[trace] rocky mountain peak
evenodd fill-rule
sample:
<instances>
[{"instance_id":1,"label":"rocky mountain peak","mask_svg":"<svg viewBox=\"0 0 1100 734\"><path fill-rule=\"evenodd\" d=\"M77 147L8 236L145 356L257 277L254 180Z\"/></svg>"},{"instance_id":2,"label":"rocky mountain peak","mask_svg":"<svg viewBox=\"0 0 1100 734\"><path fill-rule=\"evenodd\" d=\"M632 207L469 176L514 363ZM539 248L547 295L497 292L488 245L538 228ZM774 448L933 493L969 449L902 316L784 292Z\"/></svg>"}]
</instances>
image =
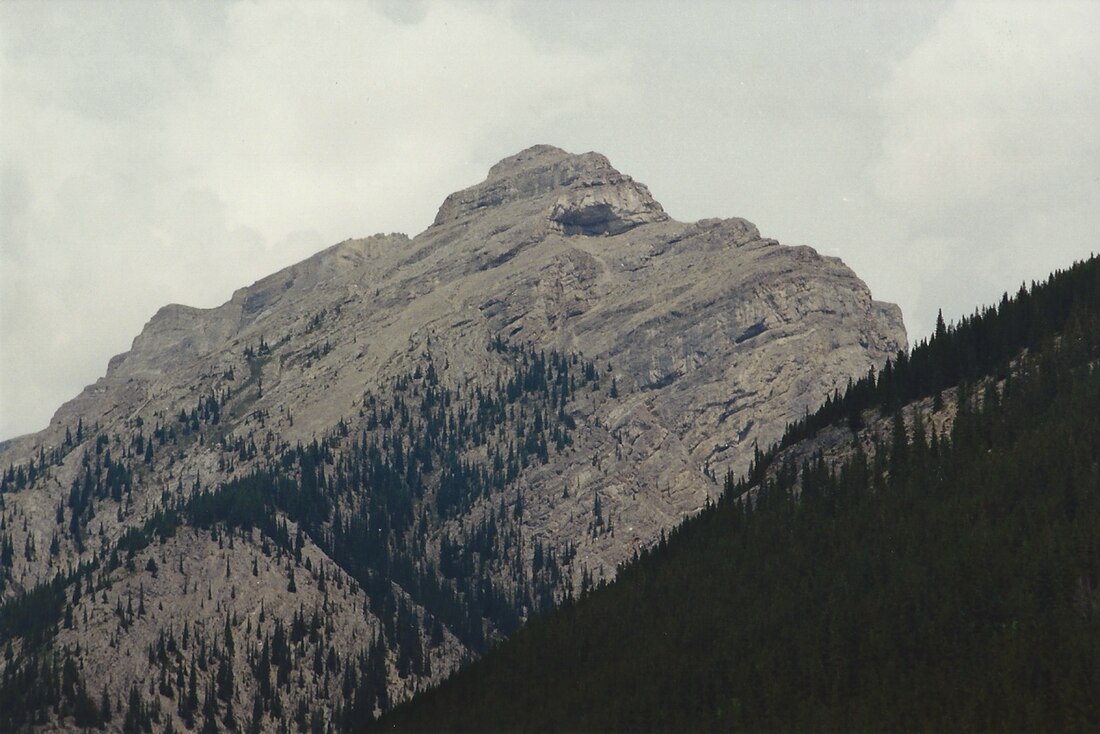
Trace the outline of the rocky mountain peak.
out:
<instances>
[{"instance_id":1,"label":"rocky mountain peak","mask_svg":"<svg viewBox=\"0 0 1100 734\"><path fill-rule=\"evenodd\" d=\"M537 144L503 159L490 168L487 179L497 179L561 162L567 159L584 157L569 153L561 148L546 144ZM589 152L588 156L601 158L605 166L610 168L610 163L604 156Z\"/></svg>"},{"instance_id":2,"label":"rocky mountain peak","mask_svg":"<svg viewBox=\"0 0 1100 734\"><path fill-rule=\"evenodd\" d=\"M668 216L646 187L615 169L604 155L596 153L572 154L550 145L537 145L504 159L492 167L484 182L450 195L439 209L434 225L439 226L468 220L486 210L514 204L534 205L538 208L533 213L544 216L554 228L566 235L616 235L642 224L666 221Z\"/></svg>"},{"instance_id":3,"label":"rocky mountain peak","mask_svg":"<svg viewBox=\"0 0 1100 734\"><path fill-rule=\"evenodd\" d=\"M51 650L74 650L72 664L116 702L139 690L177 730L200 728L197 698L170 683L199 666L191 691L222 685L201 717L212 726L259 699L261 730L274 729L276 705L330 722L351 707L367 714L403 699L515 628L524 618L613 575L620 564L719 495L722 475L746 471L757 446L768 446L791 423L906 344L898 307L880 303L840 260L768 239L743 218L672 221L644 185L621 173L603 156L538 145L500 161L481 183L448 196L433 225L411 239L398 233L346 240L239 290L215 309L165 306L99 380L59 409L47 429L0 447L0 605L53 583L60 569L84 569L69 577L53 611ZM296 652L260 660L256 645L223 646L229 626L234 636L297 634ZM27 646L0 662L0 730L6 730L2 680L15 681ZM148 652L185 630L203 642L151 661ZM46 725L53 730L80 728L60 713ZM319 619L313 635L304 619Z\"/></svg>"}]
</instances>

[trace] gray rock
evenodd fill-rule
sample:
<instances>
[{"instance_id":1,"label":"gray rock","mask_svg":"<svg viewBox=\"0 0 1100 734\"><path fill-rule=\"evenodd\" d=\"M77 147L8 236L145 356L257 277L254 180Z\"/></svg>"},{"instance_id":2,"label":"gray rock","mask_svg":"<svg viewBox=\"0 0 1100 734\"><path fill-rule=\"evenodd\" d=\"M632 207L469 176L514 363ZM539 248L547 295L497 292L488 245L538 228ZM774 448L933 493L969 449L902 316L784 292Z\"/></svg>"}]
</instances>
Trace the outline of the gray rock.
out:
<instances>
[{"instance_id":1,"label":"gray rock","mask_svg":"<svg viewBox=\"0 0 1100 734\"><path fill-rule=\"evenodd\" d=\"M431 359L446 386L489 385L510 366L486 346L494 339L582 356L599 364L605 388L578 396L569 407L577 424L572 446L525 470L503 496L512 503L522 494L523 563L530 563L534 541L553 549L576 548L572 574L610 578L621 563L719 494L725 472L743 473L757 445L764 447L829 395L907 345L899 308L875 301L864 283L838 259L764 238L744 219L672 220L644 186L617 171L599 153L573 155L549 146L535 146L495 165L484 182L447 196L430 228L413 238L395 233L345 241L239 291L217 309L165 306L149 321L128 352L111 359L106 375L59 409L46 431L12 441L0 453L1 465L23 463L56 445L81 421L89 437L102 434L125 440L194 407L202 397L230 392L216 438L246 438L266 447L289 446L323 437L341 421L358 430L364 393L386 396L394 378ZM214 434L181 450L162 453L136 476L131 509L97 514L105 543L146 518L166 492L246 474L263 458L222 467ZM16 549L30 536L44 549L57 529L54 514L93 444L90 437L26 490L4 497L8 514L28 521L6 523ZM56 568L91 557L64 536L57 556L18 557L7 593L49 578ZM497 495L481 501L464 517L431 528L426 554L435 556L443 529L458 538L503 501ZM244 584L218 607L253 611L270 592ZM97 644L89 669L108 670L119 647ZM464 653L449 635L447 653L434 662L437 674L450 668ZM263 343L271 354L250 364L243 354ZM594 530L593 508L598 496L607 523ZM394 696L406 695L412 683L394 680ZM171 583L156 586L170 606Z\"/></svg>"}]
</instances>

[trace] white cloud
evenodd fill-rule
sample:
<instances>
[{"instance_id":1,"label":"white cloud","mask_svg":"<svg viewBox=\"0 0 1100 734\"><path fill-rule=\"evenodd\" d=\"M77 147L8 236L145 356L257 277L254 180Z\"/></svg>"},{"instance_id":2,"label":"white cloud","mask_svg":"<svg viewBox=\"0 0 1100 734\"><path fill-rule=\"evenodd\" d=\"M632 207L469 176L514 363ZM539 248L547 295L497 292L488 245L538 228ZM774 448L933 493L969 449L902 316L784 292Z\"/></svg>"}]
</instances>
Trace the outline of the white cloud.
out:
<instances>
[{"instance_id":1,"label":"white cloud","mask_svg":"<svg viewBox=\"0 0 1100 734\"><path fill-rule=\"evenodd\" d=\"M883 95L886 129L882 155L873 171L878 192L888 201L916 209L950 209L1048 187L1052 176L1067 181L1078 181L1083 171L1094 172L1100 145L1095 129L1100 101L1100 4L1093 2L1073 4L1002 2L989 4L961 3L946 11L931 34L897 68Z\"/></svg>"},{"instance_id":2,"label":"white cloud","mask_svg":"<svg viewBox=\"0 0 1100 734\"><path fill-rule=\"evenodd\" d=\"M1089 254L1100 211L1100 139L1095 132L1100 113L1100 3L964 3L954 4L944 12L928 36L897 64L881 95L884 132L880 154L868 170L878 203L902 225L901 257L894 262L896 280L905 272L921 273L921 292L907 311L909 323L925 331L939 306L956 317L1028 280Z\"/></svg>"}]
</instances>

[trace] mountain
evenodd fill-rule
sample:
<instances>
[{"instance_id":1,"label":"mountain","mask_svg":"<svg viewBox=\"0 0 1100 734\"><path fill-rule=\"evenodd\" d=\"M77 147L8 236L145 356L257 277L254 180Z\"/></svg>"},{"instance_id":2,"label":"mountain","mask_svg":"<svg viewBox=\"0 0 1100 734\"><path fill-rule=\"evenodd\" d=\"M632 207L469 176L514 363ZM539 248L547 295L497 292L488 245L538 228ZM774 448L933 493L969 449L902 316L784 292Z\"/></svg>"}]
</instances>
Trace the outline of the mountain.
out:
<instances>
[{"instance_id":1,"label":"mountain","mask_svg":"<svg viewBox=\"0 0 1100 734\"><path fill-rule=\"evenodd\" d=\"M164 306L101 379L59 409L46 430L10 441L0 452L0 642L6 649L0 685L0 727L218 728L352 727L423 688L517 629L523 621L612 577L619 564L719 496L721 475L748 470L755 446L767 446L820 402L906 346L899 310L873 300L865 285L839 260L764 238L744 219L675 222L645 188L595 153L577 155L538 145L494 165L484 182L446 197L431 227L413 239L396 233L343 242L245 288L217 309Z\"/></svg>"},{"instance_id":2,"label":"mountain","mask_svg":"<svg viewBox=\"0 0 1100 734\"><path fill-rule=\"evenodd\" d=\"M420 731L789 731L1095 730L1100 722L1095 686L1100 673L1100 419L1100 259L1092 258L948 327L940 321L935 334L793 426L778 445L758 453L746 478L727 477L724 496L625 567L615 580L537 620L442 685L394 709L375 724L377 730Z\"/></svg>"}]
</instances>

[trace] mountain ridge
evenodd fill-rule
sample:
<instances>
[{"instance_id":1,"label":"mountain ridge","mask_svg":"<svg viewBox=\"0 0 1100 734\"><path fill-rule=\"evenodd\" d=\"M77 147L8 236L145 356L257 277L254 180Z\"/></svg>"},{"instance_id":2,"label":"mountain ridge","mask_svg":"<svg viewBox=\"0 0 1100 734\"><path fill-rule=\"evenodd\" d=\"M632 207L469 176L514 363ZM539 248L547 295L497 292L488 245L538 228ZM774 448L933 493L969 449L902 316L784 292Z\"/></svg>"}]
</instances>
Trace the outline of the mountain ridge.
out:
<instances>
[{"instance_id":1,"label":"mountain ridge","mask_svg":"<svg viewBox=\"0 0 1100 734\"><path fill-rule=\"evenodd\" d=\"M167 341L161 351L149 355L144 366L155 372L158 364L177 362L181 358L205 356L210 346L202 340L228 342L239 348L238 335L248 335L271 301L293 294L299 297L340 273L356 269L363 279L387 275L440 256L438 240L445 246L456 240L455 225L462 232L491 218L480 212L479 222L471 221L472 212L461 221L434 224L414 239L398 234L346 240L237 291L227 303L206 310L176 304L162 307L141 332L130 351L111 358L107 377L126 361L140 362L146 341ZM472 247L486 229L489 240L457 262L452 248L447 248L447 267L459 265L458 271L491 270L518 256L526 247L560 235L574 245L589 238L565 235L554 214L562 207L562 192L641 187L648 198L648 190L616 171L602 154L590 153L574 156L552 146L538 145L496 163L485 181L450 195L439 210L443 212L451 200L504 180L534 181L536 195L498 202L494 206L517 204L523 209L520 213L521 236L502 238L501 225L494 221L466 239ZM625 270L646 268L648 260L667 254L686 240L703 249L777 245L774 240L762 240L756 227L743 219L706 220L686 225L668 219L658 203L652 202L662 216L652 223L676 226L676 235L650 242L629 243L618 265ZM553 264L573 271L565 274L581 282L568 285L586 285L584 277L593 264L585 246L571 248L566 257L554 258ZM434 266L426 279L417 274L414 291L433 290L458 276ZM870 301L876 316L897 334L903 326L897 306ZM564 292L567 301L557 314L547 314L547 320L583 315L584 303ZM563 181L542 190L538 183L543 169L570 171ZM187 330L188 319L216 318L215 322ZM902 337L880 351L887 356L905 344ZM357 283L346 284L347 296L362 297ZM382 257L395 261L372 269L369 261ZM388 306L403 296L391 292ZM606 201L590 207L603 213ZM50 425L54 427L62 421L56 415ZM592 203L581 196L579 207ZM532 208L538 215L525 220ZM799 251L784 247L784 255ZM102 391L102 384L85 390ZM493 246L503 239L508 247ZM841 262L824 257L821 262ZM607 349L606 340L596 346ZM433 304L437 312L448 311ZM747 337L744 331L734 338Z\"/></svg>"},{"instance_id":2,"label":"mountain ridge","mask_svg":"<svg viewBox=\"0 0 1100 734\"><path fill-rule=\"evenodd\" d=\"M171 304L157 311L126 352L111 359L106 375L58 410L46 431L13 441L1 455L2 540L21 549L0 572L0 596L25 602L58 577L67 599L52 601L53 637L106 636L111 645L84 647L82 667L113 672L107 696L122 699L141 677L133 658L163 635L178 637L189 619L239 679L211 704L220 717L260 696L259 719L269 720L274 699L264 682L257 650L226 649L203 603L229 616L228 629L275 635L265 601L281 572L303 609L332 609L339 626L310 640L300 655L321 655L337 640L362 640L358 675L342 666L304 670L298 691L277 686L287 707L302 701L326 721L340 721L350 706L373 713L423 687L536 613L602 578L720 493L719 475L748 468L754 445L769 443L820 401L906 345L899 309L879 302L841 261L768 239L743 218L678 223L638 184L596 153L577 155L538 145L494 165L485 181L446 197L433 224L414 238L394 233L344 241L235 292L225 304L206 310ZM201 548L215 548L227 583L197 588ZM164 610L128 616L125 601L156 592ZM190 652L157 660L163 677L186 676ZM140 695L164 708L177 685L170 681ZM348 680L338 694L324 682L338 673ZM58 573L88 566L87 581ZM73 598L74 583L95 589Z\"/></svg>"}]
</instances>

